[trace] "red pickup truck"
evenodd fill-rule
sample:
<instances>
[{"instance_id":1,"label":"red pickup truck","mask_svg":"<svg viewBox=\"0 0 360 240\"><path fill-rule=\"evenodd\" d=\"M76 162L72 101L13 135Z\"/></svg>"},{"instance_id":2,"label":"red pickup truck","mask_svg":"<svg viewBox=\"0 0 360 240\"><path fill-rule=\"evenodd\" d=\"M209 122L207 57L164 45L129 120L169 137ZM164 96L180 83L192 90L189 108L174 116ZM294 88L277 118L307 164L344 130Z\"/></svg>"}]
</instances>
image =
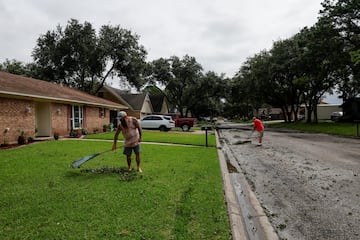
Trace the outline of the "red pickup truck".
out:
<instances>
[{"instance_id":1,"label":"red pickup truck","mask_svg":"<svg viewBox=\"0 0 360 240\"><path fill-rule=\"evenodd\" d=\"M189 131L191 127L193 127L196 123L196 118L184 118L180 117L180 114L176 113L169 113L164 115L169 116L175 121L175 127L180 127L185 132Z\"/></svg>"}]
</instances>

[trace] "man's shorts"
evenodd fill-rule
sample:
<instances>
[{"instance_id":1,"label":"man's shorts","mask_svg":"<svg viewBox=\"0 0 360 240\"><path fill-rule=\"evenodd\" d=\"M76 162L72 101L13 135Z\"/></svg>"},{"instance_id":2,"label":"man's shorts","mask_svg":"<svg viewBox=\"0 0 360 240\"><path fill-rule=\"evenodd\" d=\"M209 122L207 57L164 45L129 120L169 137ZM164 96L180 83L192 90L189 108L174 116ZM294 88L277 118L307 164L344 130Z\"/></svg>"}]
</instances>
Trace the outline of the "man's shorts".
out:
<instances>
[{"instance_id":1,"label":"man's shorts","mask_svg":"<svg viewBox=\"0 0 360 240\"><path fill-rule=\"evenodd\" d=\"M141 152L140 145L139 143L137 146L133 147L124 147L123 154L128 156L132 154L132 152L133 150L135 154L137 154Z\"/></svg>"},{"instance_id":2,"label":"man's shorts","mask_svg":"<svg viewBox=\"0 0 360 240\"><path fill-rule=\"evenodd\" d=\"M264 133L264 131L259 131L259 137L263 137Z\"/></svg>"}]
</instances>

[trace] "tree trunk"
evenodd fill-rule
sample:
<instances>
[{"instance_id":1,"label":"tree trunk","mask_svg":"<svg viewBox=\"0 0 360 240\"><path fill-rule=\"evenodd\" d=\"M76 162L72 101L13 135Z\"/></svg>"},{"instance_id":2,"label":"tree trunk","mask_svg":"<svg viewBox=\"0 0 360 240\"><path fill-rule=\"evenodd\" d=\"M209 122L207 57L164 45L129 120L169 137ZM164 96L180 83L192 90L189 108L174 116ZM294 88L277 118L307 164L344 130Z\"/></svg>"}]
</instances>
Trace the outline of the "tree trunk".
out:
<instances>
[{"instance_id":1,"label":"tree trunk","mask_svg":"<svg viewBox=\"0 0 360 240\"><path fill-rule=\"evenodd\" d=\"M312 109L311 105L310 105L306 107L307 115L307 121L305 122L310 123L311 123L312 115Z\"/></svg>"}]
</instances>

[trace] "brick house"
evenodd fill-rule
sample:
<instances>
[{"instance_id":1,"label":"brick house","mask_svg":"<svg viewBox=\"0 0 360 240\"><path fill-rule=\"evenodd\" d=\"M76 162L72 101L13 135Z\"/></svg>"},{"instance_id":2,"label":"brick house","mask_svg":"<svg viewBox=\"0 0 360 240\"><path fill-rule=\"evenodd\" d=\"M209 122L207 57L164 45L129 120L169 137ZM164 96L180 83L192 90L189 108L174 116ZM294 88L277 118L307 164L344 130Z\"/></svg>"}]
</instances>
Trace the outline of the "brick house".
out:
<instances>
[{"instance_id":1,"label":"brick house","mask_svg":"<svg viewBox=\"0 0 360 240\"><path fill-rule=\"evenodd\" d=\"M117 111L128 109L124 105L104 99L67 87L57 84L12 74L0 71L0 144L5 142L9 143L16 142L20 132L23 131L26 137L51 137L56 131L61 136L68 136L71 130L78 131L85 129L90 133L98 130L102 131L103 125L110 123L110 113L115 116Z\"/></svg>"}]
</instances>

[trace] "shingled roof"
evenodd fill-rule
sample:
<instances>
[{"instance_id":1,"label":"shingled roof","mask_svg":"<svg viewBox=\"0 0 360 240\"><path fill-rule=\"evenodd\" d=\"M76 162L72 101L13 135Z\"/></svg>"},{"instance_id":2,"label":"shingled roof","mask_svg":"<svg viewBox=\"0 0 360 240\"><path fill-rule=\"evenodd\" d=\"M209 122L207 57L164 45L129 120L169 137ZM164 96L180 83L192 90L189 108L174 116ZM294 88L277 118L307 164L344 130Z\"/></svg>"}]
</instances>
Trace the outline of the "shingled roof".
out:
<instances>
[{"instance_id":1,"label":"shingled roof","mask_svg":"<svg viewBox=\"0 0 360 240\"><path fill-rule=\"evenodd\" d=\"M166 98L162 95L149 95L153 108L154 112L159 113L161 112L164 101L164 98Z\"/></svg>"},{"instance_id":2,"label":"shingled roof","mask_svg":"<svg viewBox=\"0 0 360 240\"><path fill-rule=\"evenodd\" d=\"M0 72L0 95L17 98L34 99L39 99L57 102L74 103L90 105L94 106L111 108L120 109L127 109L128 107L108 100L91 95L81 91L57 84L35 79L12 74L5 72Z\"/></svg>"},{"instance_id":3,"label":"shingled roof","mask_svg":"<svg viewBox=\"0 0 360 240\"><path fill-rule=\"evenodd\" d=\"M108 86L104 86L103 88L107 90L109 92L117 99L121 102L128 106L129 108L135 111L140 111L143 105L147 95L147 93L129 93L125 91Z\"/></svg>"},{"instance_id":4,"label":"shingled roof","mask_svg":"<svg viewBox=\"0 0 360 240\"><path fill-rule=\"evenodd\" d=\"M121 97L134 109L132 110L140 111L144 103L146 96L147 96L146 93L140 93L136 94L121 94Z\"/></svg>"}]
</instances>

